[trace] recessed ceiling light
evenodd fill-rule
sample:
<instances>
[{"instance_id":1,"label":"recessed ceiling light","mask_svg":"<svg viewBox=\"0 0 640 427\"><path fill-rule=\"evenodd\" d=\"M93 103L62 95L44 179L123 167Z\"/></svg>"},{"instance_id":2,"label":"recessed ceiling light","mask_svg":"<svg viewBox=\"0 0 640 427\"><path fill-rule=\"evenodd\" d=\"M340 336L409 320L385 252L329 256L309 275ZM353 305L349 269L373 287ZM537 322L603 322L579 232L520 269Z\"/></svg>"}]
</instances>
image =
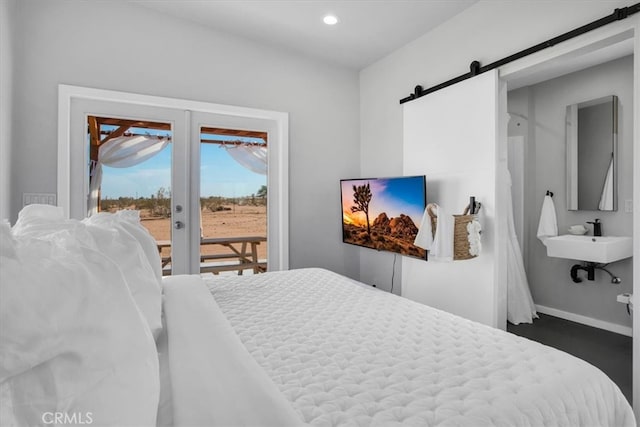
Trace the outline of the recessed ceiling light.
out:
<instances>
[{"instance_id":1,"label":"recessed ceiling light","mask_svg":"<svg viewBox=\"0 0 640 427\"><path fill-rule=\"evenodd\" d=\"M328 25L334 25L338 23L338 19L336 16L332 15L327 15L323 18L323 22Z\"/></svg>"}]
</instances>

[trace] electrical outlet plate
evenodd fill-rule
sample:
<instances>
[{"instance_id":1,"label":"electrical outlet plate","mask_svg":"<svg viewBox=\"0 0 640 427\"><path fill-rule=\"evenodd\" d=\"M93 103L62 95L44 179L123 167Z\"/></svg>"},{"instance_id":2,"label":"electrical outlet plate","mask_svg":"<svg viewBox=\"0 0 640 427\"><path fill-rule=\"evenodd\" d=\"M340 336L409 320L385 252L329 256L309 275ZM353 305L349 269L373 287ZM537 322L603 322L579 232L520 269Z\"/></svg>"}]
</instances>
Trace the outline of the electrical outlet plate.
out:
<instances>
[{"instance_id":1,"label":"electrical outlet plate","mask_svg":"<svg viewBox=\"0 0 640 427\"><path fill-rule=\"evenodd\" d=\"M623 293L625 294L621 294L617 295L617 302L619 302L625 304L629 304L631 301L632 295L627 293Z\"/></svg>"},{"instance_id":2,"label":"electrical outlet plate","mask_svg":"<svg viewBox=\"0 0 640 427\"><path fill-rule=\"evenodd\" d=\"M23 207L32 204L45 204L57 206L57 198L55 193L23 193Z\"/></svg>"},{"instance_id":3,"label":"electrical outlet plate","mask_svg":"<svg viewBox=\"0 0 640 427\"><path fill-rule=\"evenodd\" d=\"M632 213L633 211L633 201L632 199L628 199L624 201L624 209L625 213Z\"/></svg>"}]
</instances>

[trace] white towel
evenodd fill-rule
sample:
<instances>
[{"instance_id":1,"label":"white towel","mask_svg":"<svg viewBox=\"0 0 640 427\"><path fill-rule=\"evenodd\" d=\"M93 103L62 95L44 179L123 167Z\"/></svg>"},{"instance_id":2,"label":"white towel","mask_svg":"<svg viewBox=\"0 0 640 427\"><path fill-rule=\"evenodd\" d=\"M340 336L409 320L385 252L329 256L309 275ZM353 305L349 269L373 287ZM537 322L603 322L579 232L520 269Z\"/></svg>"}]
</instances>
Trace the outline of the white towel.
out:
<instances>
[{"instance_id":1,"label":"white towel","mask_svg":"<svg viewBox=\"0 0 640 427\"><path fill-rule=\"evenodd\" d=\"M613 171L613 157L609 164L604 183L598 208L600 210L608 211L613 210Z\"/></svg>"},{"instance_id":2,"label":"white towel","mask_svg":"<svg viewBox=\"0 0 640 427\"><path fill-rule=\"evenodd\" d=\"M414 241L414 245L424 249L429 250L432 248L433 240L433 232L430 217L427 209L425 209L422 218L418 233Z\"/></svg>"},{"instance_id":3,"label":"white towel","mask_svg":"<svg viewBox=\"0 0 640 427\"><path fill-rule=\"evenodd\" d=\"M437 215L437 224L435 236L433 236L430 218L426 209L425 209L418 234L414 241L414 245L418 246L430 251L431 259L442 261L453 261L453 245L454 217L446 212L436 204L432 204L434 213Z\"/></svg>"},{"instance_id":4,"label":"white towel","mask_svg":"<svg viewBox=\"0 0 640 427\"><path fill-rule=\"evenodd\" d=\"M537 234L537 236L544 244L546 239L546 238L556 236L558 235L557 221L554 203L552 198L550 195L546 195L543 202Z\"/></svg>"}]
</instances>

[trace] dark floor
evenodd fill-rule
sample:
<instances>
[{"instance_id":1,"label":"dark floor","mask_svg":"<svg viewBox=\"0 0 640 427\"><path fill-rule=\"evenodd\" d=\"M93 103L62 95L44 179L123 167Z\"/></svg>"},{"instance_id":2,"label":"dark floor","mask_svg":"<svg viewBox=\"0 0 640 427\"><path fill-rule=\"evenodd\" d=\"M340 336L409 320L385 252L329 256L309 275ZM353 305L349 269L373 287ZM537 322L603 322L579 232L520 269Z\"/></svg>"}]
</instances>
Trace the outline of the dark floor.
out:
<instances>
[{"instance_id":1,"label":"dark floor","mask_svg":"<svg viewBox=\"0 0 640 427\"><path fill-rule=\"evenodd\" d=\"M539 314L540 318L534 320L533 324L508 325L507 331L564 351L582 359L599 368L615 382L624 394L628 401L632 402L632 338L600 329L573 322L547 315Z\"/></svg>"}]
</instances>

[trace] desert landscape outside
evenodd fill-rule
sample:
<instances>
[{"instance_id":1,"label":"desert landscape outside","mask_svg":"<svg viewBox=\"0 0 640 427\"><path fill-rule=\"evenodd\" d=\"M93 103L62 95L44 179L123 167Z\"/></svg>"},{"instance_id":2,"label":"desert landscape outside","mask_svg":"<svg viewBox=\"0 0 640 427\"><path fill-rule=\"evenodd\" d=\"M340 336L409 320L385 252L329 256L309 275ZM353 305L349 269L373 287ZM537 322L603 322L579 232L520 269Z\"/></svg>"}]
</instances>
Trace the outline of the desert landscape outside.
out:
<instances>
[{"instance_id":1,"label":"desert landscape outside","mask_svg":"<svg viewBox=\"0 0 640 427\"><path fill-rule=\"evenodd\" d=\"M218 273L248 262L255 272L264 271L267 259L267 133L258 131L224 129L201 125L199 151L200 194L191 194L191 198L199 197L200 215L200 241L201 270ZM87 139L90 154L89 177L92 184L97 182L97 188L89 190L90 212L113 212L126 209L139 211L141 223L157 241L166 274L170 274L172 223L172 173L185 174L186 164L174 164L171 123L151 122L122 118L88 116Z\"/></svg>"},{"instance_id":2,"label":"desert landscape outside","mask_svg":"<svg viewBox=\"0 0 640 427\"><path fill-rule=\"evenodd\" d=\"M267 219L266 198L249 197L238 199L215 198L201 198L201 213L202 237L231 238L253 236L267 236ZM157 241L171 240L171 219L169 214L170 198L159 199L154 197L153 199L141 198L134 200L101 200L101 211L113 212L123 209L139 210L141 223ZM229 253L229 249L219 245L201 245L201 255L208 255ZM258 259L267 260L267 246L264 242L258 245ZM170 257L170 247L162 248L161 257ZM212 203L211 199L216 199Z\"/></svg>"},{"instance_id":3,"label":"desert landscape outside","mask_svg":"<svg viewBox=\"0 0 640 427\"><path fill-rule=\"evenodd\" d=\"M426 260L426 250L413 245L426 204L425 181L424 176L410 177L342 180L341 186L343 242L383 251L389 251Z\"/></svg>"}]
</instances>

